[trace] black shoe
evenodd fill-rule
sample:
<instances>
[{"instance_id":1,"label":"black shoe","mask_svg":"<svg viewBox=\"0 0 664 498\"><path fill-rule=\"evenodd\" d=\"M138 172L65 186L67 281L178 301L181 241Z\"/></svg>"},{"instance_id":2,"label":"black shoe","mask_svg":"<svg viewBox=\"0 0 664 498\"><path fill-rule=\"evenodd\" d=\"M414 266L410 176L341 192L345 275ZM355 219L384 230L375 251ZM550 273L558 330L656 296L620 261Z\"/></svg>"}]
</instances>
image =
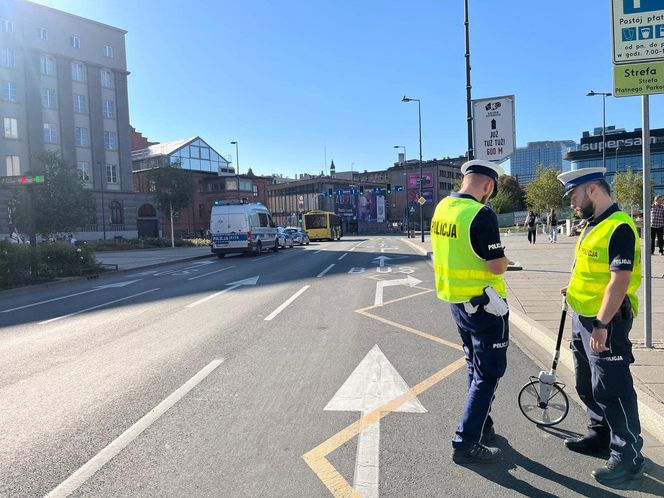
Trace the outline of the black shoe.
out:
<instances>
[{"instance_id":1,"label":"black shoe","mask_svg":"<svg viewBox=\"0 0 664 498\"><path fill-rule=\"evenodd\" d=\"M627 463L616 463L612 460L610 460L602 467L591 472L592 476L600 483L612 486L621 485L640 479L643 476L645 464L642 460L641 464L633 465L631 462Z\"/></svg>"},{"instance_id":2,"label":"black shoe","mask_svg":"<svg viewBox=\"0 0 664 498\"><path fill-rule=\"evenodd\" d=\"M609 446L608 442L604 443L595 438L580 437L566 439L564 442L565 446L570 450L581 454L590 455L604 452L608 450Z\"/></svg>"},{"instance_id":3,"label":"black shoe","mask_svg":"<svg viewBox=\"0 0 664 498\"><path fill-rule=\"evenodd\" d=\"M480 442L481 444L486 445L490 445L494 443L496 438L496 434L495 429L493 426L483 432Z\"/></svg>"},{"instance_id":4,"label":"black shoe","mask_svg":"<svg viewBox=\"0 0 664 498\"><path fill-rule=\"evenodd\" d=\"M479 443L477 443L467 448L454 448L452 454L452 459L456 464L475 463L489 463L497 461L501 454L501 450L497 448L489 447L483 445Z\"/></svg>"}]
</instances>

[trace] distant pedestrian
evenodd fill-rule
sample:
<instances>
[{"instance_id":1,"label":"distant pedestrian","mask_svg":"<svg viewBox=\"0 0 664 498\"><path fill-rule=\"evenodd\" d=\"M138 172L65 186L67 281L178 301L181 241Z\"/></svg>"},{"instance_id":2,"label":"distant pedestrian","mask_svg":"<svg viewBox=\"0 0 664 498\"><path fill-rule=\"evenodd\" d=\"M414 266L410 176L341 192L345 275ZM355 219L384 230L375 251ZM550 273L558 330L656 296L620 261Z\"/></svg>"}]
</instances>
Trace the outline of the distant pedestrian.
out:
<instances>
[{"instance_id":1,"label":"distant pedestrian","mask_svg":"<svg viewBox=\"0 0 664 498\"><path fill-rule=\"evenodd\" d=\"M549 231L549 239L551 243L557 243L558 223L557 216L555 211L552 207L547 217L547 227Z\"/></svg>"},{"instance_id":2,"label":"distant pedestrian","mask_svg":"<svg viewBox=\"0 0 664 498\"><path fill-rule=\"evenodd\" d=\"M651 208L651 254L654 254L655 246L655 238L659 239L658 240L659 255L664 254L664 242L663 238L664 232L664 196L657 195Z\"/></svg>"},{"instance_id":3,"label":"distant pedestrian","mask_svg":"<svg viewBox=\"0 0 664 498\"><path fill-rule=\"evenodd\" d=\"M9 242L13 244L22 244L23 240L17 229L13 227L9 238Z\"/></svg>"},{"instance_id":4,"label":"distant pedestrian","mask_svg":"<svg viewBox=\"0 0 664 498\"><path fill-rule=\"evenodd\" d=\"M536 240L536 227L538 220L537 215L531 210L528 214L524 223L524 227L527 227L528 233L528 239L529 243L535 244Z\"/></svg>"}]
</instances>

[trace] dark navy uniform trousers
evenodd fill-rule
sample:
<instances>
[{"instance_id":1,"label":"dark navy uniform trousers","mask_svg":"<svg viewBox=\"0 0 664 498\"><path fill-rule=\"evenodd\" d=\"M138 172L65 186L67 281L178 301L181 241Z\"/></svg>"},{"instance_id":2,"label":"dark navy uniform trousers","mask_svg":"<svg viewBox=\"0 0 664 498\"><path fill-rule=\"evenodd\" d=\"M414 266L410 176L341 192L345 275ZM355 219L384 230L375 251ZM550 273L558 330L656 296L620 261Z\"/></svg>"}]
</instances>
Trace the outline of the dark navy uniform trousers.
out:
<instances>
[{"instance_id":1,"label":"dark navy uniform trousers","mask_svg":"<svg viewBox=\"0 0 664 498\"><path fill-rule=\"evenodd\" d=\"M468 390L462 417L453 440L453 448L463 448L479 442L483 433L494 425L489 413L499 379L504 375L507 364L507 348L509 344L509 313L504 316L496 316L486 312L481 305L474 314L468 314L465 310L463 304L451 304L451 310L461 337L466 357L467 369L467 386Z\"/></svg>"},{"instance_id":2,"label":"dark navy uniform trousers","mask_svg":"<svg viewBox=\"0 0 664 498\"><path fill-rule=\"evenodd\" d=\"M596 353L591 350L589 344L592 331L593 317L584 317L573 313L573 322L572 347L575 365L576 381L576 390L587 409L589 420L587 437L596 438L600 443L610 443L611 454L610 458L617 463L629 463L639 466L643 460L641 453L643 443L638 412L637 399L629 366L634 360L631 343L628 336L632 326L633 319L629 299L626 298L621 308L610 323L607 333L607 343L608 351Z\"/></svg>"}]
</instances>

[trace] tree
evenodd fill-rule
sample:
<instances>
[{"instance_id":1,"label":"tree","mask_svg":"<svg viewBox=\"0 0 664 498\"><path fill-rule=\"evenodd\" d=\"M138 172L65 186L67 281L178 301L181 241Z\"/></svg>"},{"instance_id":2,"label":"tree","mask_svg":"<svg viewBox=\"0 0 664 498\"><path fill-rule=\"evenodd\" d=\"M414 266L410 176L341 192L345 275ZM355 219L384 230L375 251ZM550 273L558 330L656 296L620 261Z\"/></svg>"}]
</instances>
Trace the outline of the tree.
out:
<instances>
[{"instance_id":1,"label":"tree","mask_svg":"<svg viewBox=\"0 0 664 498\"><path fill-rule=\"evenodd\" d=\"M643 175L639 172L634 172L632 169L625 172L617 172L614 177L613 184L614 197L616 202L625 210L633 214L634 210L639 211L643 209ZM650 200L655 194L654 185L651 179L650 192Z\"/></svg>"},{"instance_id":2,"label":"tree","mask_svg":"<svg viewBox=\"0 0 664 498\"><path fill-rule=\"evenodd\" d=\"M50 152L39 155L39 162L29 174L45 174L46 182L42 185L31 185L16 191L11 201L12 217L15 224L22 229L30 228L30 188L33 192L35 232L44 236L48 236L56 233L74 231L82 226L91 222L95 213L95 203L91 192L85 188L85 183L80 177L75 166L68 163L57 153Z\"/></svg>"},{"instance_id":3,"label":"tree","mask_svg":"<svg viewBox=\"0 0 664 498\"><path fill-rule=\"evenodd\" d=\"M563 196L564 192L563 186L556 176L560 173L554 166L545 167L539 166L535 177L526 187L526 201L529 207L538 212L552 208L561 208L564 204Z\"/></svg>"},{"instance_id":4,"label":"tree","mask_svg":"<svg viewBox=\"0 0 664 498\"><path fill-rule=\"evenodd\" d=\"M503 175L499 177L498 186L498 194L490 201L492 207L496 213L504 213L517 211L525 209L525 192L518 182L514 177L507 175Z\"/></svg>"},{"instance_id":5,"label":"tree","mask_svg":"<svg viewBox=\"0 0 664 498\"><path fill-rule=\"evenodd\" d=\"M171 236L171 246L175 247L174 239L173 220L173 213L181 210L191 205L194 195L196 186L190 173L180 168L179 164L176 163L169 167L161 167L152 169L148 175L151 185L150 189L153 193L155 202L162 211L168 211L170 216Z\"/></svg>"}]
</instances>

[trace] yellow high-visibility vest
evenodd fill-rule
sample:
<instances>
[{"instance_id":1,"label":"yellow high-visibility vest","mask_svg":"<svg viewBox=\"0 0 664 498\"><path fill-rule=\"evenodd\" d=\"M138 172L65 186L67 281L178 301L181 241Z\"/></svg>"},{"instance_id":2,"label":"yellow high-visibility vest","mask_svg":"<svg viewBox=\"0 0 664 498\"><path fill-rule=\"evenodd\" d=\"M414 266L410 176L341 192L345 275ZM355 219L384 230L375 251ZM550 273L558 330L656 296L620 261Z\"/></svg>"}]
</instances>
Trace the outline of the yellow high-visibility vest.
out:
<instances>
[{"instance_id":1,"label":"yellow high-visibility vest","mask_svg":"<svg viewBox=\"0 0 664 498\"><path fill-rule=\"evenodd\" d=\"M631 218L624 212L618 211L592 228L585 236L587 229L582 233L576 246L575 255L575 261L567 291L566 300L575 312L582 316L591 317L597 316L602 303L605 291L610 281L611 275L608 250L611 237L615 229L621 224L628 224L634 233L635 237L635 254L632 273L627 291L627 295L630 300L634 316L638 313L638 298L636 294L641 282L640 253L640 241L636 227Z\"/></svg>"},{"instance_id":2,"label":"yellow high-visibility vest","mask_svg":"<svg viewBox=\"0 0 664 498\"><path fill-rule=\"evenodd\" d=\"M431 236L437 293L439 298L450 303L461 303L481 295L485 286L492 286L502 298L507 296L506 287L502 275L496 275L488 270L485 260L475 253L470 238L471 223L484 205L473 199L454 197L449 196L440 201L435 211L431 224Z\"/></svg>"}]
</instances>

